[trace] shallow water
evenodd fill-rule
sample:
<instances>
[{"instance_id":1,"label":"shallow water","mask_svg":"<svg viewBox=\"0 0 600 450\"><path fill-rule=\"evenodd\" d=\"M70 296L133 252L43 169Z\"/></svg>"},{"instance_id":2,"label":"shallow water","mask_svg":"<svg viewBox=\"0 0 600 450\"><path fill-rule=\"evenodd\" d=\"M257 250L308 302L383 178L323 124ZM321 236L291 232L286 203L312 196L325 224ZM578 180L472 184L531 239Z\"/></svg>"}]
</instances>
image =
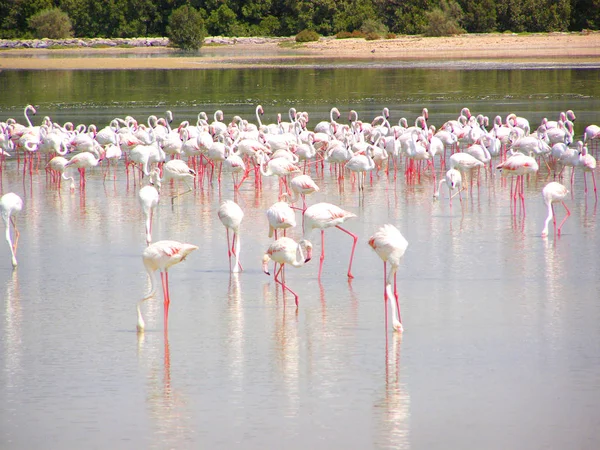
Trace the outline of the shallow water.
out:
<instances>
[{"instance_id":1,"label":"shallow water","mask_svg":"<svg viewBox=\"0 0 600 450\"><path fill-rule=\"evenodd\" d=\"M455 197L452 208L443 189L440 201L432 201L433 183L427 173L418 184L407 183L402 171L388 179L383 173L367 185L363 200L348 177L340 190L332 173L314 176L321 188L308 202L328 201L358 214L345 225L359 236L350 284L346 277L351 238L337 230L328 230L322 281L317 280L320 237L312 234L315 258L302 268L287 270L286 281L300 296L299 309L261 270L261 257L269 243L265 210L277 199L277 182L266 178L262 191L256 192L251 181L245 183L236 199L246 212L241 235L243 274L229 275L224 230L215 213L221 200L234 197L230 178L185 195L172 207L168 198L176 189L166 185L154 222L153 239L176 239L201 246L170 272L171 303L168 336L163 333L161 294L142 307L148 328L142 337L137 334L135 304L150 288L140 255L145 246L142 215L136 197L139 184L127 183L122 161L115 181L103 178L100 168L90 172L86 191L58 189L46 180L43 169L24 181L13 159L2 174L2 192L17 191L26 204L19 218L19 267L12 271L7 243L0 244L0 284L4 306L0 315L1 356L0 361L0 440L2 449L73 448L298 448L414 448L595 448L600 438L600 327L597 205L591 192L584 196L581 172L566 205L572 210L561 237L540 238L546 211L539 192L548 180L545 168L526 184L526 216L509 208L510 185L497 175L483 175L462 206ZM260 85L248 97L258 99L263 85L269 114L293 103L308 110L317 122L334 103L370 118L387 105L395 116L416 114L427 105L437 126L468 104L473 112L526 112L532 123L571 107L578 113L578 135L586 124L600 122L594 73L571 71L470 73L418 70L401 74L387 71L353 74L366 81L374 73L373 90L340 71L288 74L282 72L246 73L239 79ZM109 117L152 113L170 107L179 118L194 119L200 104L212 108L214 95L192 86L191 81L216 82L218 75L162 75L152 72L136 75L140 85L133 89L129 76L118 73L63 75L1 73L4 92L3 115L31 101L61 121L108 123ZM383 264L365 242L381 224L395 223L410 243L397 277L405 334L384 333ZM222 73L225 110L250 115L256 102L242 102L244 90ZM288 78L298 85L313 76L316 91L299 97L282 87ZM535 79L554 81L527 94L523 86ZM104 101L85 85L91 81L108 92ZM41 86L28 101L19 86ZM185 100L186 89L201 93L196 100ZM516 87L514 97L503 91L510 83ZM389 92L405 80L406 90ZM166 84L159 90L152 82L162 79Z\"/></svg>"},{"instance_id":2,"label":"shallow water","mask_svg":"<svg viewBox=\"0 0 600 450\"><path fill-rule=\"evenodd\" d=\"M539 236L545 212L539 193L546 179L532 179L527 187L527 217L511 214L508 188L498 176L486 178L465 203L431 200L431 180L423 179L421 185L406 185L401 172L395 182L382 176L368 185L362 202L349 179L341 193L331 175L317 178L323 189L309 200L337 203L359 215L346 226L359 236L351 284L345 278L351 239L337 230L328 230L322 284L317 281L318 257L301 269L289 269L285 279L301 298L297 312L290 295L284 296L260 270L260 257L268 245L264 210L276 199L276 184L268 179L258 195L249 182L236 198L245 210L241 249L244 273L229 275L224 230L215 214L220 200L233 197L230 180L187 194L172 208L164 191L154 227L154 239L170 238L197 244L201 248L171 271L171 306L168 336L163 335L160 295L143 307L149 328L141 338L135 331L135 303L149 287L140 256L145 244L135 187L119 172L117 181L103 182L99 171L92 172L84 193L47 185L42 171L25 184L10 166L3 174L3 189L21 193L26 205L17 222L21 232L18 269L11 271L7 245L1 246L4 301L0 330L4 349L0 385L4 402L0 425L4 448L46 448L50 438L57 448L167 448L228 447L351 448L542 448L560 446L591 448L598 438L600 317L596 220L597 206L589 192L586 201L579 178L568 205L572 213L560 238ZM365 242L376 228L387 221L396 224L410 243L398 276L405 334L385 336L382 263ZM317 232L312 237L317 255L321 248Z\"/></svg>"}]
</instances>

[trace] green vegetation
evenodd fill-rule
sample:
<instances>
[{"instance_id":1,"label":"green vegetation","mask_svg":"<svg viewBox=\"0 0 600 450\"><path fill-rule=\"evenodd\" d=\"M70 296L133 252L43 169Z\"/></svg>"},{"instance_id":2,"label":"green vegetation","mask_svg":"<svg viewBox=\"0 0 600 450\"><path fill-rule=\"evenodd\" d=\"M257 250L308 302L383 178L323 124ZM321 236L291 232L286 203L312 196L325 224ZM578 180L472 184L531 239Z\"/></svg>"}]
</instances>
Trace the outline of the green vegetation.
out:
<instances>
[{"instance_id":1,"label":"green vegetation","mask_svg":"<svg viewBox=\"0 0 600 450\"><path fill-rule=\"evenodd\" d=\"M184 5L173 11L169 18L167 29L167 35L171 44L184 50L196 50L202 46L206 33L203 16L196 9L188 5Z\"/></svg>"},{"instance_id":2,"label":"green vegetation","mask_svg":"<svg viewBox=\"0 0 600 450\"><path fill-rule=\"evenodd\" d=\"M38 38L60 39L72 37L73 35L72 25L70 20L68 14L55 7L44 9L32 15L28 20L29 27L34 30L34 35Z\"/></svg>"},{"instance_id":3,"label":"green vegetation","mask_svg":"<svg viewBox=\"0 0 600 450\"><path fill-rule=\"evenodd\" d=\"M193 49L199 39L196 29L199 15L208 34L228 36L294 36L303 30L311 30L323 36L348 37L359 31L363 37L372 32L384 38L389 34L407 34L445 35L460 32L534 32L600 30L600 0L108 0L0 0L0 38L65 37L71 36L68 25L72 25L72 35L79 38L113 38L171 36ZM184 24L184 29L176 30L170 23L173 14L182 8L197 12L193 17L175 17ZM185 35L188 31L192 34L187 43Z\"/></svg>"},{"instance_id":4,"label":"green vegetation","mask_svg":"<svg viewBox=\"0 0 600 450\"><path fill-rule=\"evenodd\" d=\"M320 37L318 33L312 30L302 30L302 31L298 33L295 37L295 41L300 43L305 42L311 42L318 41Z\"/></svg>"}]
</instances>

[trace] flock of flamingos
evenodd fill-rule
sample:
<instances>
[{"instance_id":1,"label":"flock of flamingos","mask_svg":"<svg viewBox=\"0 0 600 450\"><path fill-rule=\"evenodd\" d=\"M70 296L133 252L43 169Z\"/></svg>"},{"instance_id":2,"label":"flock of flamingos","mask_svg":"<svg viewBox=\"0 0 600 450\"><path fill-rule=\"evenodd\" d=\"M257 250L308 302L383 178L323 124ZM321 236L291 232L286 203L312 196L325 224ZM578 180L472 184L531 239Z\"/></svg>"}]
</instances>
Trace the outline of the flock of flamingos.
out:
<instances>
[{"instance_id":1,"label":"flock of flamingos","mask_svg":"<svg viewBox=\"0 0 600 450\"><path fill-rule=\"evenodd\" d=\"M306 196L320 190L310 174L328 171L340 181L349 176L356 181L360 197L364 189L366 177L384 171L395 176L402 169L408 183L420 182L422 171L432 171L434 200L445 183L449 202L458 194L461 204L463 191L472 192L473 182L479 183L479 170L498 169L503 177L511 177L511 213L525 215L524 186L526 177L544 167L559 180L563 180L563 170L570 168L570 184L577 169L582 171L587 196L587 173L591 175L596 201L595 160L593 155L600 137L600 126L588 125L580 141L575 139L573 123L576 118L572 111L561 112L555 120L545 119L534 129L526 118L510 114L504 120L498 115L490 125L488 117L472 115L468 108L463 108L456 120L447 121L438 129L428 123L428 111L424 108L411 127L405 118L391 126L387 107L371 121L360 120L357 111L350 111L347 121L340 121L339 109L331 108L329 120L310 126L308 113L289 109L289 122L278 116L277 123L262 124L263 107L256 106L256 124L235 115L229 124L223 121L223 111L216 111L211 122L205 113L199 113L196 125L185 121L171 128L172 115L168 110L165 117L150 116L145 125L130 117L116 118L106 127L53 123L47 116L39 127L32 124L29 115L37 112L31 104L24 109L25 124L11 118L0 124L0 153L3 167L6 160L15 159L18 171L22 163L23 177L30 176L39 168L43 154L47 171L60 190L61 181L70 181L70 190L75 190L74 169L78 169L80 189L84 192L86 170L102 165L105 177L116 176L117 161L125 160L125 177L141 180L138 196L145 219L146 248L143 252L143 262L152 283L151 290L137 305L137 330L143 332L145 325L139 306L154 295L157 288L156 272L160 271L164 300L164 328L167 329L169 304L168 269L186 258L197 246L170 240L152 241L152 215L159 202L162 183L173 180L178 190L170 202L201 186L231 176L235 192L246 181L260 188L262 176L279 177L279 199L266 213L274 240L263 255L263 270L269 275L269 261L275 262L275 282L293 295L298 306L298 296L285 282L284 265L300 267L311 259L313 244L308 240L314 230L321 232L320 280L324 257L324 230L335 227L351 236L353 241L347 276L352 279L352 262L358 237L341 225L356 215L331 203L318 203L307 206ZM396 226L385 224L367 242L384 262L385 278L386 328L389 302L394 330L402 332L395 275L408 244ZM230 272L242 271L238 233L244 214L238 203L226 199L216 213L226 229ZM548 211L541 235L547 237L550 220L557 235L570 213L564 201L569 191L564 184L552 180L543 188L542 195ZM23 200L11 191L0 198L0 209L5 226L13 267L17 266L16 254L19 236L15 218L23 207ZM298 242L286 236L286 229L297 225L295 209L302 212L303 239ZM557 227L554 203L561 203L567 213ZM446 176L436 181L436 164ZM180 184L187 190L179 193Z\"/></svg>"}]
</instances>

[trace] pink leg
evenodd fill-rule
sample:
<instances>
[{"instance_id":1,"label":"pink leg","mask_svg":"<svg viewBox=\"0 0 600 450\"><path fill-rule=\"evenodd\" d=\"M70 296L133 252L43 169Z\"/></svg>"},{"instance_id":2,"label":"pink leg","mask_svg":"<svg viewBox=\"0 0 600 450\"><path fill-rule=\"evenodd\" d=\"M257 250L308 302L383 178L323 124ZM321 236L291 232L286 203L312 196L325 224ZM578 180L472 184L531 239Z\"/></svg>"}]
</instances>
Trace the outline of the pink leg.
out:
<instances>
[{"instance_id":1,"label":"pink leg","mask_svg":"<svg viewBox=\"0 0 600 450\"><path fill-rule=\"evenodd\" d=\"M384 262L384 302L385 316L384 314L385 320L385 330L386 336L387 338L388 328L388 314L387 301L388 301L386 288L387 278L387 265L385 261Z\"/></svg>"},{"instance_id":2,"label":"pink leg","mask_svg":"<svg viewBox=\"0 0 600 450\"><path fill-rule=\"evenodd\" d=\"M279 271L276 273L275 280L278 283L282 286L282 289L289 291L294 297L296 306L298 306L298 295L287 286L283 280L283 282L278 279L277 276L282 270L284 266L283 263L280 267Z\"/></svg>"},{"instance_id":3,"label":"pink leg","mask_svg":"<svg viewBox=\"0 0 600 450\"><path fill-rule=\"evenodd\" d=\"M399 322L402 323L400 310L398 294L397 289L397 275L395 271L394 274L394 293L397 309L398 314Z\"/></svg>"},{"instance_id":4,"label":"pink leg","mask_svg":"<svg viewBox=\"0 0 600 450\"><path fill-rule=\"evenodd\" d=\"M161 277L163 289L164 305L164 330L166 331L168 328L168 317L170 301L169 295L168 284L168 272L164 271L166 272L161 272Z\"/></svg>"},{"instance_id":5,"label":"pink leg","mask_svg":"<svg viewBox=\"0 0 600 450\"><path fill-rule=\"evenodd\" d=\"M563 200L562 202L561 202L565 209L567 214L558 227L558 235L562 234L561 233L561 230L563 225L567 219L571 214Z\"/></svg>"},{"instance_id":6,"label":"pink leg","mask_svg":"<svg viewBox=\"0 0 600 450\"><path fill-rule=\"evenodd\" d=\"M354 278L351 272L352 263L356 245L358 239L357 235L354 234L338 225L335 227L346 233L353 237L353 244L350 259L348 270L348 278Z\"/></svg>"},{"instance_id":7,"label":"pink leg","mask_svg":"<svg viewBox=\"0 0 600 450\"><path fill-rule=\"evenodd\" d=\"M318 277L319 281L321 279L321 275L322 271L323 263L325 257L324 238L324 230L321 230L321 251L319 268Z\"/></svg>"},{"instance_id":8,"label":"pink leg","mask_svg":"<svg viewBox=\"0 0 600 450\"><path fill-rule=\"evenodd\" d=\"M227 249L229 262L229 267L231 273L232 268L231 267L231 252L229 244L229 230L226 226Z\"/></svg>"}]
</instances>

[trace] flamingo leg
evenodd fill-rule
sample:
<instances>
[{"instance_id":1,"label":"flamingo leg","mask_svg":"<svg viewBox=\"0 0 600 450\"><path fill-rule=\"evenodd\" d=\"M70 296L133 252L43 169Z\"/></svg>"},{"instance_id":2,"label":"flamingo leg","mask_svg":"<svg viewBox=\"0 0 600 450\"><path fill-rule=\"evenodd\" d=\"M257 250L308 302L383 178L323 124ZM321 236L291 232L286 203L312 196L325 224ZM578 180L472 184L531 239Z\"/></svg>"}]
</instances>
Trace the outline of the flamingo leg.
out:
<instances>
[{"instance_id":1,"label":"flamingo leg","mask_svg":"<svg viewBox=\"0 0 600 450\"><path fill-rule=\"evenodd\" d=\"M567 213L564 219L563 219L558 227L558 235L562 234L561 233L561 230L563 225L567 219L571 214L563 200L562 202L561 202Z\"/></svg>"},{"instance_id":2,"label":"flamingo leg","mask_svg":"<svg viewBox=\"0 0 600 450\"><path fill-rule=\"evenodd\" d=\"M298 307L298 295L287 286L284 281L281 281L278 279L276 274L275 281L281 285L283 290L287 290L288 291L294 296L295 302L296 307ZM284 264L281 264L281 266L277 274L283 270Z\"/></svg>"},{"instance_id":3,"label":"flamingo leg","mask_svg":"<svg viewBox=\"0 0 600 450\"><path fill-rule=\"evenodd\" d=\"M17 251L19 238L20 234L17 227L15 217L11 217L11 222L13 226L14 230L15 237L15 241L13 245L13 251L16 256Z\"/></svg>"},{"instance_id":4,"label":"flamingo leg","mask_svg":"<svg viewBox=\"0 0 600 450\"><path fill-rule=\"evenodd\" d=\"M170 301L168 287L168 272L161 272L161 278L163 290L164 304L164 330L166 331L168 328L168 317Z\"/></svg>"},{"instance_id":5,"label":"flamingo leg","mask_svg":"<svg viewBox=\"0 0 600 450\"><path fill-rule=\"evenodd\" d=\"M319 268L318 277L319 281L321 279L321 275L322 271L323 263L325 256L324 237L324 230L321 230L321 251Z\"/></svg>"},{"instance_id":6,"label":"flamingo leg","mask_svg":"<svg viewBox=\"0 0 600 450\"><path fill-rule=\"evenodd\" d=\"M384 295L385 323L385 328L386 338L387 340L388 326L388 315L387 300L388 302L386 286L387 282L387 264L384 260Z\"/></svg>"},{"instance_id":7,"label":"flamingo leg","mask_svg":"<svg viewBox=\"0 0 600 450\"><path fill-rule=\"evenodd\" d=\"M354 278L351 272L351 269L355 250L358 238L358 236L338 225L335 227L346 233L353 237L353 244L350 259L348 270L348 278Z\"/></svg>"},{"instance_id":8,"label":"flamingo leg","mask_svg":"<svg viewBox=\"0 0 600 450\"><path fill-rule=\"evenodd\" d=\"M227 249L229 263L229 267L230 273L232 269L231 266L231 252L229 244L229 230L226 226Z\"/></svg>"}]
</instances>

